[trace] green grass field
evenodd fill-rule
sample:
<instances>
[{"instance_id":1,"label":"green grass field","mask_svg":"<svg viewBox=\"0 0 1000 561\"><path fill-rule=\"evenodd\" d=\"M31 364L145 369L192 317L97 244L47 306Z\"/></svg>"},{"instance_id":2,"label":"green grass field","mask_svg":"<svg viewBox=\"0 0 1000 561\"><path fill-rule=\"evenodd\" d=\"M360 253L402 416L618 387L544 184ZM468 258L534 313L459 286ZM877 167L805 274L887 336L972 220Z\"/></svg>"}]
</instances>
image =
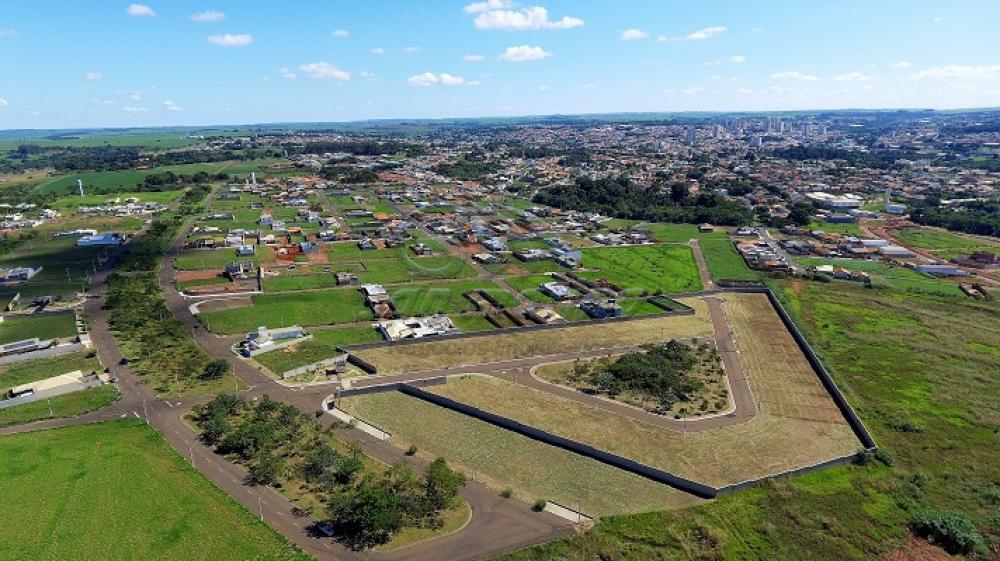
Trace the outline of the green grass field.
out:
<instances>
[{"instance_id":1,"label":"green grass field","mask_svg":"<svg viewBox=\"0 0 1000 561\"><path fill-rule=\"evenodd\" d=\"M470 316L454 316L451 318L453 322L461 331L466 332L489 331L497 328L496 326L489 322L484 316L476 315Z\"/></svg>"},{"instance_id":2,"label":"green grass field","mask_svg":"<svg viewBox=\"0 0 1000 561\"><path fill-rule=\"evenodd\" d=\"M34 359L0 366L0 389L6 388L79 370L86 372L93 370L98 370L102 367L96 356L90 356L93 351L80 351L56 357Z\"/></svg>"},{"instance_id":3,"label":"green grass field","mask_svg":"<svg viewBox=\"0 0 1000 561\"><path fill-rule=\"evenodd\" d=\"M464 261L458 258L449 256L438 256L414 258L405 255L395 259L386 259L371 261L365 261L365 269L358 272L358 278L363 283L391 284L431 279L452 279L467 278L475 276L475 271Z\"/></svg>"},{"instance_id":4,"label":"green grass field","mask_svg":"<svg viewBox=\"0 0 1000 561\"><path fill-rule=\"evenodd\" d=\"M583 250L583 267L598 270L580 273L588 279L604 278L631 293L654 292L672 293L694 291L702 288L691 248L685 245L664 244L643 246L612 248L592 248Z\"/></svg>"},{"instance_id":5,"label":"green grass field","mask_svg":"<svg viewBox=\"0 0 1000 561\"><path fill-rule=\"evenodd\" d=\"M343 328L314 330L312 340L299 344L259 355L253 359L279 375L286 371L330 358L339 354L336 350L337 346L381 341L383 339L376 330L370 327L347 327Z\"/></svg>"},{"instance_id":6,"label":"green grass field","mask_svg":"<svg viewBox=\"0 0 1000 561\"><path fill-rule=\"evenodd\" d=\"M74 313L60 313L14 316L8 316L0 325L0 344L23 340L35 337L44 340L49 339L69 337L76 335L76 327Z\"/></svg>"},{"instance_id":7,"label":"green grass field","mask_svg":"<svg viewBox=\"0 0 1000 561\"><path fill-rule=\"evenodd\" d=\"M547 275L526 275L528 276L507 277L505 282L532 301L540 303L553 303L552 298L547 295L542 293L539 289L540 284L554 281L554 277Z\"/></svg>"},{"instance_id":8,"label":"green grass field","mask_svg":"<svg viewBox=\"0 0 1000 561\"><path fill-rule=\"evenodd\" d=\"M71 417L102 408L112 404L118 399L119 395L117 388L112 385L103 385L98 387L88 389L43 400L36 401L0 410L0 426L15 425L50 418Z\"/></svg>"},{"instance_id":9,"label":"green grass field","mask_svg":"<svg viewBox=\"0 0 1000 561\"><path fill-rule=\"evenodd\" d=\"M168 204L179 198L183 193L182 189L173 191L153 192L131 192L117 193L113 195L101 195L69 196L58 199L50 206L64 213L73 212L80 206L100 206L113 199L120 199L121 203L130 198L137 198L141 203L152 202L163 204Z\"/></svg>"},{"instance_id":10,"label":"green grass field","mask_svg":"<svg viewBox=\"0 0 1000 561\"><path fill-rule=\"evenodd\" d=\"M225 168L226 162L212 162L214 163L188 164L158 167L145 170L87 171L73 174L59 175L37 185L34 190L38 194L68 194L76 193L78 179L83 181L85 190L97 188L109 191L131 191L148 176L169 171L179 174L191 174L201 171L212 173Z\"/></svg>"},{"instance_id":11,"label":"green grass field","mask_svg":"<svg viewBox=\"0 0 1000 561\"><path fill-rule=\"evenodd\" d=\"M731 240L727 239L704 239L699 242L713 280L717 281L722 279L733 280L760 280L760 274L750 269L743 258L736 250Z\"/></svg>"},{"instance_id":12,"label":"green grass field","mask_svg":"<svg viewBox=\"0 0 1000 561\"><path fill-rule=\"evenodd\" d=\"M693 224L667 223L651 223L642 225L640 229L650 231L656 240L664 242L686 242L692 238L707 239L725 238L726 234L721 231L717 231L705 233L699 232L698 226Z\"/></svg>"},{"instance_id":13,"label":"green grass field","mask_svg":"<svg viewBox=\"0 0 1000 561\"><path fill-rule=\"evenodd\" d=\"M809 223L805 228L809 230L820 230L826 232L857 236L858 237L864 237L860 228L857 224L851 223L831 223L820 220Z\"/></svg>"},{"instance_id":14,"label":"green grass field","mask_svg":"<svg viewBox=\"0 0 1000 561\"><path fill-rule=\"evenodd\" d=\"M219 560L306 561L312 558L302 553L189 466L154 430L138 420L123 420L0 437L0 485L4 490L4 500L0 505L0 558L14 561L93 561L131 561L137 559L171 561Z\"/></svg>"},{"instance_id":15,"label":"green grass field","mask_svg":"<svg viewBox=\"0 0 1000 561\"><path fill-rule=\"evenodd\" d=\"M1000 241L995 240L987 241L981 238L971 237L927 227L912 227L900 229L896 237L904 244L933 251L936 255L947 259L958 255L970 253L974 251L985 251L995 253L1000 253Z\"/></svg>"},{"instance_id":16,"label":"green grass field","mask_svg":"<svg viewBox=\"0 0 1000 561\"><path fill-rule=\"evenodd\" d=\"M516 298L505 290L490 281L473 280L448 283L423 284L395 287L389 289L392 300L399 312L405 316L420 316L438 313L454 313L466 311L472 311L476 309L470 300L464 297L464 293L477 289L482 289L486 291L506 306L511 307L517 304Z\"/></svg>"},{"instance_id":17,"label":"green grass field","mask_svg":"<svg viewBox=\"0 0 1000 561\"><path fill-rule=\"evenodd\" d=\"M216 333L230 334L251 331L262 325L272 328L289 326L297 324L303 326L331 325L372 319L372 313L364 304L364 299L359 291L352 289L336 289L324 291L255 295L252 306L201 313L200 317L203 324Z\"/></svg>"},{"instance_id":18,"label":"green grass field","mask_svg":"<svg viewBox=\"0 0 1000 561\"><path fill-rule=\"evenodd\" d=\"M228 263L236 261L251 261L258 265L261 261L261 255L257 255L244 257L238 257L234 248L221 248L217 249L201 249L182 251L175 261L175 268L180 271L213 269L222 271ZM260 254L267 252L269 255L270 250L264 246L257 249Z\"/></svg>"},{"instance_id":19,"label":"green grass field","mask_svg":"<svg viewBox=\"0 0 1000 561\"><path fill-rule=\"evenodd\" d=\"M846 283L793 285L782 282L782 299L882 448L894 456L894 465L844 466L796 478L780 480L680 512L653 513L606 519L587 533L497 558L504 561L620 559L688 560L692 559L826 561L908 558L906 522L919 509L929 507L964 513L994 545L1000 537L996 516L1000 463L996 462L996 404L1000 396L1000 385L990 373L1000 371L1000 328L994 319L1000 312L1000 304L913 293L874 291Z\"/></svg>"},{"instance_id":20,"label":"green grass field","mask_svg":"<svg viewBox=\"0 0 1000 561\"><path fill-rule=\"evenodd\" d=\"M955 282L951 280L932 277L904 267L891 267L881 262L875 261L847 259L827 259L814 257L796 258L796 263L805 266L830 265L842 267L848 270L857 271L864 271L869 273L873 286L915 292L938 294L948 296L963 296Z\"/></svg>"}]
</instances>

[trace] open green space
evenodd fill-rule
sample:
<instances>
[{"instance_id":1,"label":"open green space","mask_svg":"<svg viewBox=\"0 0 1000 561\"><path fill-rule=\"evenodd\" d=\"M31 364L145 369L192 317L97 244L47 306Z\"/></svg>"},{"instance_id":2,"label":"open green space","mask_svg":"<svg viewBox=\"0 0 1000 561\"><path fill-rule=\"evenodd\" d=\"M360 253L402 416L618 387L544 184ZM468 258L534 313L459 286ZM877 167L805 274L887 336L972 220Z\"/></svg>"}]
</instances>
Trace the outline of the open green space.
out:
<instances>
[{"instance_id":1,"label":"open green space","mask_svg":"<svg viewBox=\"0 0 1000 561\"><path fill-rule=\"evenodd\" d=\"M454 324L462 331L468 333L468 332L487 331L498 328L489 321L483 316L479 315L466 315L464 316L454 316L451 318Z\"/></svg>"},{"instance_id":2,"label":"open green space","mask_svg":"<svg viewBox=\"0 0 1000 561\"><path fill-rule=\"evenodd\" d=\"M1000 253L1000 240L988 241L984 239L949 232L928 227L908 227L900 230L896 235L897 239L901 242L908 245L929 250L943 258L948 258L977 251L983 251L995 253Z\"/></svg>"},{"instance_id":3,"label":"open green space","mask_svg":"<svg viewBox=\"0 0 1000 561\"><path fill-rule=\"evenodd\" d=\"M674 223L646 223L639 226L639 229L649 231L657 241L668 242L686 242L691 239L695 238L702 239L722 239L726 237L725 232L718 230L711 232L699 232L698 226L694 224Z\"/></svg>"},{"instance_id":4,"label":"open green space","mask_svg":"<svg viewBox=\"0 0 1000 561\"><path fill-rule=\"evenodd\" d=\"M57 176L37 185L34 190L37 194L68 194L77 192L77 179L83 180L85 193L90 189L96 188L107 192L116 191L131 191L148 176L171 171L177 174L191 174L203 171L209 173L214 173L227 167L225 162L213 162L211 163L185 164L158 167L142 170L88 171Z\"/></svg>"},{"instance_id":5,"label":"open green space","mask_svg":"<svg viewBox=\"0 0 1000 561\"><path fill-rule=\"evenodd\" d=\"M0 410L0 426L16 425L44 419L68 417L72 417L108 406L117 400L119 396L118 389L112 385L103 385L98 387L91 388L42 400L34 401Z\"/></svg>"},{"instance_id":6,"label":"open green space","mask_svg":"<svg viewBox=\"0 0 1000 561\"><path fill-rule=\"evenodd\" d=\"M909 546L906 525L922 508L933 508L962 514L995 546L1000 536L996 515L1000 465L996 460L996 404L1000 387L991 373L1000 371L1000 326L993 320L1000 312L998 303L911 293L876 291L845 283L795 285L780 283L782 299L880 445L889 455L891 467L877 461L861 466L846 466L777 481L687 510L606 519L589 532L497 558L506 561L621 559L819 560L827 561L906 558Z\"/></svg>"},{"instance_id":7,"label":"open green space","mask_svg":"<svg viewBox=\"0 0 1000 561\"><path fill-rule=\"evenodd\" d=\"M551 275L526 275L528 276L507 277L505 280L510 286L532 301L540 303L553 303L553 299L539 290L541 284L556 281Z\"/></svg>"},{"instance_id":8,"label":"open green space","mask_svg":"<svg viewBox=\"0 0 1000 561\"><path fill-rule=\"evenodd\" d=\"M760 280L760 274L747 266L745 260L736 250L732 241L727 238L722 239L701 239L699 243L706 261L713 280L717 281L722 279L733 280Z\"/></svg>"},{"instance_id":9,"label":"open green space","mask_svg":"<svg viewBox=\"0 0 1000 561\"><path fill-rule=\"evenodd\" d=\"M516 306L517 301L514 296L491 281L474 280L448 283L419 284L389 288L392 300L398 311L405 316L421 316L441 313L445 314L477 310L464 293L481 288L508 307Z\"/></svg>"},{"instance_id":10,"label":"open green space","mask_svg":"<svg viewBox=\"0 0 1000 561\"><path fill-rule=\"evenodd\" d=\"M212 560L306 561L310 559L193 469L151 428L139 420L118 420L0 437L0 482L5 499L0 506L0 558L21 561L93 561L131 561L136 559L181 561Z\"/></svg>"},{"instance_id":11,"label":"open green space","mask_svg":"<svg viewBox=\"0 0 1000 561\"><path fill-rule=\"evenodd\" d=\"M272 328L285 327L297 324L303 326L331 325L372 319L372 313L364 304L364 298L358 290L349 288L295 293L267 294L253 296L251 306L202 313L200 317L203 324L216 333L229 334L252 331L262 325Z\"/></svg>"},{"instance_id":12,"label":"open green space","mask_svg":"<svg viewBox=\"0 0 1000 561\"><path fill-rule=\"evenodd\" d=\"M342 399L342 406L354 415L383 428L392 434L391 442L404 448L413 443L421 453L445 455L456 467L474 472L477 480L497 490L512 489L515 497L531 503L540 498L579 508L588 514L603 515L691 505L698 501L689 495L573 453L537 442L526 437L394 391Z\"/></svg>"},{"instance_id":13,"label":"open green space","mask_svg":"<svg viewBox=\"0 0 1000 561\"><path fill-rule=\"evenodd\" d=\"M76 335L75 315L71 312L61 312L59 313L50 313L10 316L6 317L0 324L0 344L28 339L36 337L43 340L70 337Z\"/></svg>"},{"instance_id":14,"label":"open green space","mask_svg":"<svg viewBox=\"0 0 1000 561\"><path fill-rule=\"evenodd\" d=\"M89 350L71 353L55 357L33 359L0 366L0 389L6 388L79 370L86 372L100 369L101 365L94 352Z\"/></svg>"},{"instance_id":15,"label":"open green space","mask_svg":"<svg viewBox=\"0 0 1000 561\"><path fill-rule=\"evenodd\" d=\"M312 331L313 339L302 343L258 355L253 359L279 375L286 371L318 362L335 356L340 353L336 350L336 346L375 342L383 339L376 330L370 327L350 327L331 329L319 329Z\"/></svg>"},{"instance_id":16,"label":"open green space","mask_svg":"<svg viewBox=\"0 0 1000 561\"><path fill-rule=\"evenodd\" d=\"M449 256L413 257L403 256L397 259L389 259L370 261L365 261L365 268L357 273L360 282L367 283L392 284L427 279L453 279L474 277L476 273L466 262L456 257Z\"/></svg>"},{"instance_id":17,"label":"open green space","mask_svg":"<svg viewBox=\"0 0 1000 561\"><path fill-rule=\"evenodd\" d=\"M227 264L236 261L246 262L251 261L258 265L261 261L261 254L265 253L270 254L270 249L266 247L258 247L259 253L252 256L238 257L235 248L203 249L194 249L181 252L175 261L175 268L182 271L191 270L224 269Z\"/></svg>"},{"instance_id":18,"label":"open green space","mask_svg":"<svg viewBox=\"0 0 1000 561\"><path fill-rule=\"evenodd\" d=\"M860 237L865 237L859 226L855 223L831 223L820 220L814 220L804 228L811 231L818 230L826 232L835 233Z\"/></svg>"},{"instance_id":19,"label":"open green space","mask_svg":"<svg viewBox=\"0 0 1000 561\"><path fill-rule=\"evenodd\" d=\"M890 266L880 261L875 261L851 259L827 259L815 257L796 258L796 263L805 266L831 265L853 271L863 271L868 273L874 286L914 292L932 293L948 296L963 296L956 283L952 280L939 278L924 274L908 268Z\"/></svg>"},{"instance_id":20,"label":"open green space","mask_svg":"<svg viewBox=\"0 0 1000 561\"><path fill-rule=\"evenodd\" d=\"M674 293L700 290L702 288L691 248L686 245L670 244L643 246L583 249L583 266L589 270L580 274L586 278L594 279L604 278L630 293Z\"/></svg>"},{"instance_id":21,"label":"open green space","mask_svg":"<svg viewBox=\"0 0 1000 561\"><path fill-rule=\"evenodd\" d=\"M86 195L82 197L75 195L63 197L54 202L49 206L65 213L75 212L78 207L85 206L102 206L110 200L119 199L122 204L129 198L136 198L142 203L153 202L166 205L174 201L184 193L181 189L172 191L152 192L128 192L109 194Z\"/></svg>"}]
</instances>

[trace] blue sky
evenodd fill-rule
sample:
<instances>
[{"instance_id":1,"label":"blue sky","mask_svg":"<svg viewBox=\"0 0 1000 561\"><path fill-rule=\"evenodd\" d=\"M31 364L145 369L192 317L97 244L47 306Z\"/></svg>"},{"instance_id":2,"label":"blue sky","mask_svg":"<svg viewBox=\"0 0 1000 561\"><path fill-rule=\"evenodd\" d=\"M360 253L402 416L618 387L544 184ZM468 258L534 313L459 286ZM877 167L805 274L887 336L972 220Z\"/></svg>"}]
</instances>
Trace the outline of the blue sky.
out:
<instances>
[{"instance_id":1,"label":"blue sky","mask_svg":"<svg viewBox=\"0 0 1000 561\"><path fill-rule=\"evenodd\" d=\"M995 48L1000 2L989 0L911 1L608 1L454 2L352 1L142 0L138 4L107 0L7 0L0 14L0 129L242 123L601 112L916 107L950 108L1000 106L1000 50Z\"/></svg>"}]
</instances>

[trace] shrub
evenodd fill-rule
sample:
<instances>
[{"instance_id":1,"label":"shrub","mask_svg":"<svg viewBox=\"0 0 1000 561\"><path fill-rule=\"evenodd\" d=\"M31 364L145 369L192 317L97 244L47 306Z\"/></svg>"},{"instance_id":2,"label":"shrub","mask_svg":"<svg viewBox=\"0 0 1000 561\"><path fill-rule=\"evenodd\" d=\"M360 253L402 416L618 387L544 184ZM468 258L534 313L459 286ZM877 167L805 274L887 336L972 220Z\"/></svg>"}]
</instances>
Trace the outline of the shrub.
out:
<instances>
[{"instance_id":1,"label":"shrub","mask_svg":"<svg viewBox=\"0 0 1000 561\"><path fill-rule=\"evenodd\" d=\"M910 521L909 526L914 533L941 547L951 554L961 554L985 551L985 543L983 538L977 531L971 521L961 514L927 509L916 514Z\"/></svg>"},{"instance_id":2,"label":"shrub","mask_svg":"<svg viewBox=\"0 0 1000 561\"><path fill-rule=\"evenodd\" d=\"M416 454L418 450L417 446L411 444L406 451L406 455L411 456L417 455Z\"/></svg>"},{"instance_id":3,"label":"shrub","mask_svg":"<svg viewBox=\"0 0 1000 561\"><path fill-rule=\"evenodd\" d=\"M502 498L508 499L512 497L513 495L513 489L509 487L507 487L502 490L500 494Z\"/></svg>"},{"instance_id":4,"label":"shrub","mask_svg":"<svg viewBox=\"0 0 1000 561\"><path fill-rule=\"evenodd\" d=\"M873 449L865 449L860 452L859 461L861 465L869 465L875 462L879 462L886 466L891 467L894 463L894 458L890 452L883 448L877 448Z\"/></svg>"},{"instance_id":5,"label":"shrub","mask_svg":"<svg viewBox=\"0 0 1000 561\"><path fill-rule=\"evenodd\" d=\"M912 433L923 433L927 428L922 424L912 419L906 419L902 420L892 419L887 424L888 427L899 432Z\"/></svg>"},{"instance_id":6,"label":"shrub","mask_svg":"<svg viewBox=\"0 0 1000 561\"><path fill-rule=\"evenodd\" d=\"M538 512L543 511L547 505L547 501L544 499L539 499L534 502L532 509Z\"/></svg>"}]
</instances>

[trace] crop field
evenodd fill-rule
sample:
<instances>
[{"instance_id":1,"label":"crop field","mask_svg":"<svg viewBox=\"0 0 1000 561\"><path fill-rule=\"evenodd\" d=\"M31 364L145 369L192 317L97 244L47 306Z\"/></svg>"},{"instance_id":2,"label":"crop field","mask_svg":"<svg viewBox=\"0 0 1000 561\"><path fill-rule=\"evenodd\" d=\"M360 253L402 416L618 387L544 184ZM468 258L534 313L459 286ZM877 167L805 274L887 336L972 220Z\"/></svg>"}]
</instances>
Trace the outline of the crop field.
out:
<instances>
[{"instance_id":1,"label":"crop field","mask_svg":"<svg viewBox=\"0 0 1000 561\"><path fill-rule=\"evenodd\" d=\"M430 457L443 454L454 467L474 474L475 479L499 491L510 487L517 498L530 502L543 498L598 516L685 507L699 502L694 497L567 451L540 443L528 438L469 417L396 392L383 393L346 398L341 401L343 407L352 414L383 428L392 434L391 443L404 448L411 444Z\"/></svg>"},{"instance_id":2,"label":"crop field","mask_svg":"<svg viewBox=\"0 0 1000 561\"><path fill-rule=\"evenodd\" d=\"M121 420L0 437L0 484L6 496L0 507L0 558L23 561L61 560L70 561L154 559L180 561L213 560L306 561L312 558L300 552L193 469L163 441L158 434L139 420Z\"/></svg>"},{"instance_id":3,"label":"crop field","mask_svg":"<svg viewBox=\"0 0 1000 561\"><path fill-rule=\"evenodd\" d=\"M30 315L8 316L0 325L0 344L23 340L37 337L42 340L69 337L76 335L75 316L71 313L47 313Z\"/></svg>"},{"instance_id":4,"label":"crop field","mask_svg":"<svg viewBox=\"0 0 1000 561\"><path fill-rule=\"evenodd\" d=\"M42 358L18 362L0 366L0 389L6 388L79 370L86 372L100 369L101 365L95 356L91 356L92 351L80 351L56 357Z\"/></svg>"},{"instance_id":5,"label":"crop field","mask_svg":"<svg viewBox=\"0 0 1000 561\"><path fill-rule=\"evenodd\" d=\"M352 289L337 289L322 291L253 295L253 306L206 312L200 315L202 323L215 333L230 334L251 331L262 325L272 328L295 325L310 326L331 325L372 319L372 312L364 306L364 298L359 291Z\"/></svg>"},{"instance_id":6,"label":"crop field","mask_svg":"<svg viewBox=\"0 0 1000 561\"><path fill-rule=\"evenodd\" d=\"M373 327L346 327L333 329L319 329L312 331L313 339L302 343L254 356L255 361L263 365L276 374L280 374L289 370L314 363L337 355L336 347L340 345L347 345L379 341L383 339Z\"/></svg>"},{"instance_id":7,"label":"crop field","mask_svg":"<svg viewBox=\"0 0 1000 561\"><path fill-rule=\"evenodd\" d=\"M417 284L390 288L389 292L395 305L401 314L405 316L416 316L431 315L437 313L454 313L468 311L475 311L475 307L470 300L463 295L467 292L477 289L483 289L506 306L515 306L517 302L515 297L491 281L461 281L452 283L424 284Z\"/></svg>"},{"instance_id":8,"label":"crop field","mask_svg":"<svg viewBox=\"0 0 1000 561\"><path fill-rule=\"evenodd\" d=\"M697 299L681 300L696 310L696 315L643 318L625 322L573 325L541 332L525 332L516 330L475 339L431 341L398 347L359 350L355 354L377 366L380 374L386 374L466 364L473 364L555 354L564 352L620 346L679 338L702 337L711 335L712 329L704 302Z\"/></svg>"},{"instance_id":9,"label":"crop field","mask_svg":"<svg viewBox=\"0 0 1000 561\"><path fill-rule=\"evenodd\" d=\"M583 249L583 267L598 270L585 272L580 275L590 279L604 278L617 285L629 293L673 293L695 291L702 288L691 248L685 245L660 244L654 245L613 248L595 248Z\"/></svg>"},{"instance_id":10,"label":"crop field","mask_svg":"<svg viewBox=\"0 0 1000 561\"><path fill-rule=\"evenodd\" d=\"M704 239L699 242L713 280L717 281L722 279L733 280L760 280L760 274L750 269L743 258L736 250L731 239Z\"/></svg>"}]
</instances>

